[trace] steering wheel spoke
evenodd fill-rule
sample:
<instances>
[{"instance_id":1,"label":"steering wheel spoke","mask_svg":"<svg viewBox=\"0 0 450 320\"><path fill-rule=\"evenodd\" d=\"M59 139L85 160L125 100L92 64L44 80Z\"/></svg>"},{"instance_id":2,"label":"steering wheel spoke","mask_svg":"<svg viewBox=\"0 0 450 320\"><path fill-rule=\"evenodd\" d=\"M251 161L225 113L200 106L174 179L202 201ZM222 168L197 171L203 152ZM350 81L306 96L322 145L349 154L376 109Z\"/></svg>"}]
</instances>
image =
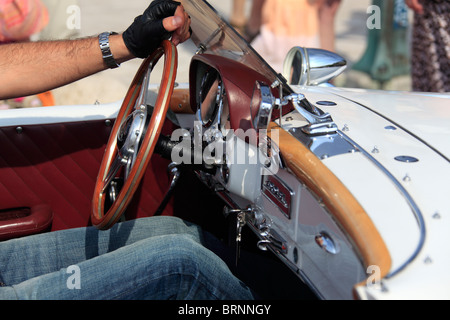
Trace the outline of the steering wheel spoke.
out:
<instances>
[{"instance_id":1,"label":"steering wheel spoke","mask_svg":"<svg viewBox=\"0 0 450 320\"><path fill-rule=\"evenodd\" d=\"M103 182L103 186L101 191L102 193L106 192L106 190L110 185L111 181L115 178L120 169L128 164L128 160L117 155L117 156L112 163L107 175Z\"/></svg>"},{"instance_id":2,"label":"steering wheel spoke","mask_svg":"<svg viewBox=\"0 0 450 320\"><path fill-rule=\"evenodd\" d=\"M91 223L99 229L108 229L114 225L125 211L140 183L153 153L164 123L175 82L177 67L177 49L169 40L164 40L159 48L148 58L144 60L135 77L129 89L120 109L109 139L96 182L92 204ZM147 100L151 72L154 66L164 54L164 68L159 91L152 114L148 113ZM115 196L111 205L105 206L106 192L123 166L124 183L122 187Z\"/></svg>"},{"instance_id":3,"label":"steering wheel spoke","mask_svg":"<svg viewBox=\"0 0 450 320\"><path fill-rule=\"evenodd\" d=\"M136 110L138 110L146 107L147 100L148 94L148 90L150 82L150 78L151 74L154 64L150 63L150 64L146 73L142 81L142 84L143 88L147 88L147 90L142 90L141 89L140 94L135 106Z\"/></svg>"}]
</instances>

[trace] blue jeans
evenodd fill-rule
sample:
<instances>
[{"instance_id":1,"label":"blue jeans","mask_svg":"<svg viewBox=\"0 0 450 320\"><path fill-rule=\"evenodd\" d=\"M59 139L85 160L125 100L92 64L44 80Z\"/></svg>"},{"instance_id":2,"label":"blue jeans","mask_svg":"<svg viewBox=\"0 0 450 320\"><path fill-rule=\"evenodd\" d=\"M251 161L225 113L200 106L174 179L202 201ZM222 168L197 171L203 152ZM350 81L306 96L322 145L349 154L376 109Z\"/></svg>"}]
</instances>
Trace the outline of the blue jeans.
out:
<instances>
[{"instance_id":1,"label":"blue jeans","mask_svg":"<svg viewBox=\"0 0 450 320\"><path fill-rule=\"evenodd\" d=\"M223 261L204 245L217 240L196 226L174 217L151 217L116 224L110 231L100 231L92 227L60 231L12 240L0 243L0 299L49 299L54 300L77 299L89 300L104 299L152 299L157 300L176 299L189 300L224 299L253 299L252 293L249 288L234 276Z\"/></svg>"}]
</instances>

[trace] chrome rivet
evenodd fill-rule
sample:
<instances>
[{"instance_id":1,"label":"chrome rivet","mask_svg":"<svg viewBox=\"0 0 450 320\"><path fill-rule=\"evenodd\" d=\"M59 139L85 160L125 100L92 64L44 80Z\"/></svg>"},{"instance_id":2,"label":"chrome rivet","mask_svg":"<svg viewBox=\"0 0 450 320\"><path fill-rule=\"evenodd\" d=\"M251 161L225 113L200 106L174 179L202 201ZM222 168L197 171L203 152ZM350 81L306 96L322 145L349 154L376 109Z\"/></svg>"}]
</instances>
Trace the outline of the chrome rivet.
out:
<instances>
[{"instance_id":1,"label":"chrome rivet","mask_svg":"<svg viewBox=\"0 0 450 320\"><path fill-rule=\"evenodd\" d=\"M271 84L271 88L275 88L279 86L281 84L279 80L277 79Z\"/></svg>"},{"instance_id":2,"label":"chrome rivet","mask_svg":"<svg viewBox=\"0 0 450 320\"><path fill-rule=\"evenodd\" d=\"M337 104L335 102L331 101L317 101L316 104L323 106L336 106Z\"/></svg>"},{"instance_id":3,"label":"chrome rivet","mask_svg":"<svg viewBox=\"0 0 450 320\"><path fill-rule=\"evenodd\" d=\"M378 154L379 152L379 150L377 146L374 146L373 150L372 151L373 154Z\"/></svg>"},{"instance_id":4,"label":"chrome rivet","mask_svg":"<svg viewBox=\"0 0 450 320\"><path fill-rule=\"evenodd\" d=\"M412 163L419 162L419 159L411 156L398 156L394 158L397 161L407 163Z\"/></svg>"},{"instance_id":5,"label":"chrome rivet","mask_svg":"<svg viewBox=\"0 0 450 320\"><path fill-rule=\"evenodd\" d=\"M23 133L23 128L21 127L17 127L16 130L17 133L19 134Z\"/></svg>"},{"instance_id":6,"label":"chrome rivet","mask_svg":"<svg viewBox=\"0 0 450 320\"><path fill-rule=\"evenodd\" d=\"M427 264L431 264L432 263L432 259L428 256L424 259L424 263Z\"/></svg>"},{"instance_id":7,"label":"chrome rivet","mask_svg":"<svg viewBox=\"0 0 450 320\"><path fill-rule=\"evenodd\" d=\"M293 117L289 116L287 117L286 117L285 121L287 121L288 122L293 120Z\"/></svg>"},{"instance_id":8,"label":"chrome rivet","mask_svg":"<svg viewBox=\"0 0 450 320\"><path fill-rule=\"evenodd\" d=\"M296 246L293 251L293 255L294 263L296 263L297 264L299 259L298 250Z\"/></svg>"},{"instance_id":9,"label":"chrome rivet","mask_svg":"<svg viewBox=\"0 0 450 320\"><path fill-rule=\"evenodd\" d=\"M441 219L441 214L440 216L439 212L437 212L433 214L432 217L432 218L437 220L440 219Z\"/></svg>"},{"instance_id":10,"label":"chrome rivet","mask_svg":"<svg viewBox=\"0 0 450 320\"><path fill-rule=\"evenodd\" d=\"M109 127L112 125L112 121L110 120L106 120L105 123L106 126Z\"/></svg>"},{"instance_id":11,"label":"chrome rivet","mask_svg":"<svg viewBox=\"0 0 450 320\"><path fill-rule=\"evenodd\" d=\"M407 174L406 174L403 179L404 182L410 182L411 181L411 177Z\"/></svg>"},{"instance_id":12,"label":"chrome rivet","mask_svg":"<svg viewBox=\"0 0 450 320\"><path fill-rule=\"evenodd\" d=\"M350 131L349 130L349 128L347 124L345 124L342 130L344 132Z\"/></svg>"}]
</instances>

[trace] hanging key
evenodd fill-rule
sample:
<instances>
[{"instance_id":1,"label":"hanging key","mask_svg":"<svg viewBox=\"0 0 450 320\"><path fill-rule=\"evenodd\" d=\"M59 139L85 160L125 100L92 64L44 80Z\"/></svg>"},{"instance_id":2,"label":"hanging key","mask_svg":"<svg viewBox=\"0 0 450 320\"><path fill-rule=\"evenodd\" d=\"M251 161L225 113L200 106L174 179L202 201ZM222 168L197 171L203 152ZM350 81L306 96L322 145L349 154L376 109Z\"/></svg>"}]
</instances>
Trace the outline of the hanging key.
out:
<instances>
[{"instance_id":1,"label":"hanging key","mask_svg":"<svg viewBox=\"0 0 450 320\"><path fill-rule=\"evenodd\" d=\"M239 258L240 258L240 247L242 239L242 228L245 226L246 222L246 216L245 211L241 211L241 212L237 214L236 234L236 266L237 266Z\"/></svg>"}]
</instances>

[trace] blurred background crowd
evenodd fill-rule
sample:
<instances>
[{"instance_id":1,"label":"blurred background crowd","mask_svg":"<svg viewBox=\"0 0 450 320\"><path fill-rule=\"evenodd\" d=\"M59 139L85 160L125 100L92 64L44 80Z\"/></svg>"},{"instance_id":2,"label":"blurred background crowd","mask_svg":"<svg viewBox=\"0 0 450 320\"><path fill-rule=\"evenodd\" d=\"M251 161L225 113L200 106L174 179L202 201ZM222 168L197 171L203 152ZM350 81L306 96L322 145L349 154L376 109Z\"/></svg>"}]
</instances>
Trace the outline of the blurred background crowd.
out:
<instances>
[{"instance_id":1,"label":"blurred background crowd","mask_svg":"<svg viewBox=\"0 0 450 320\"><path fill-rule=\"evenodd\" d=\"M294 46L320 48L338 53L348 61L348 70L332 82L337 86L375 89L438 92L450 92L450 1L446 0L231 0L209 0L210 4L267 60L275 70L280 72L286 53ZM0 44L21 41L30 41L73 38L96 35L104 31L122 31L148 6L149 0L118 1L102 0L0 0ZM136 60L123 65L120 69L106 71L65 87L36 96L0 102L0 108L61 104L65 105L76 104L108 103L122 99L140 63ZM177 82L187 82L188 63L181 62ZM180 61L183 61L184 50L183 45L179 47Z\"/></svg>"}]
</instances>

